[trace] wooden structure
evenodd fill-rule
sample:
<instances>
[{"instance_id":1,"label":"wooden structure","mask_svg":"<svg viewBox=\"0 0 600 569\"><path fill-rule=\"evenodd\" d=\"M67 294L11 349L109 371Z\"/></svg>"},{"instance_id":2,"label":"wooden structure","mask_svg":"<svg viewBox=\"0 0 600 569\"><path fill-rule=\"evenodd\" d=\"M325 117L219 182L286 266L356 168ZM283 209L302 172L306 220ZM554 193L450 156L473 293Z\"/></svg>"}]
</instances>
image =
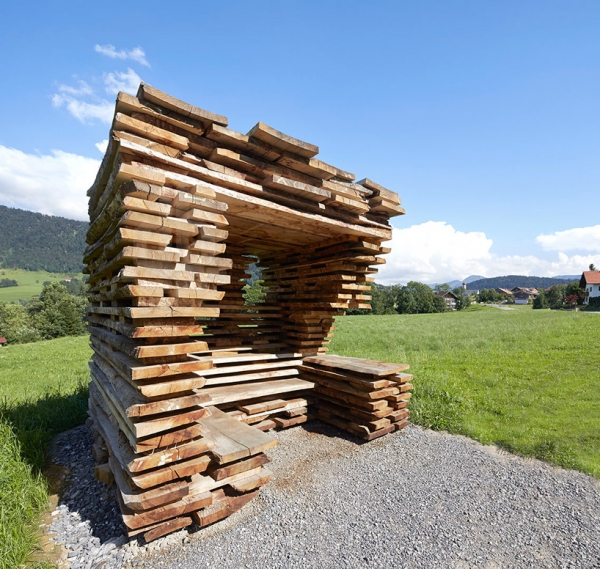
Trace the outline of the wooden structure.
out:
<instances>
[{"instance_id":1,"label":"wooden structure","mask_svg":"<svg viewBox=\"0 0 600 569\"><path fill-rule=\"evenodd\" d=\"M409 366L325 356L335 317L348 308L368 308L371 277L389 249L381 245L392 237L388 218L404 213L396 194L367 179L355 183L353 174L316 159L319 148L259 123L245 135L228 128L227 118L187 104L142 83L136 97L119 92L107 151L89 195L90 224L84 261L89 278L88 324L94 353L91 361L90 414L96 438L97 477L118 485L123 520L130 536L140 533L149 541L195 522L204 527L243 507L269 479L266 451L278 442L265 431L306 422L309 405L319 417L368 440L407 425L410 376L402 372ZM248 266L259 265L266 292L265 302L254 307L243 304Z\"/></svg>"}]
</instances>

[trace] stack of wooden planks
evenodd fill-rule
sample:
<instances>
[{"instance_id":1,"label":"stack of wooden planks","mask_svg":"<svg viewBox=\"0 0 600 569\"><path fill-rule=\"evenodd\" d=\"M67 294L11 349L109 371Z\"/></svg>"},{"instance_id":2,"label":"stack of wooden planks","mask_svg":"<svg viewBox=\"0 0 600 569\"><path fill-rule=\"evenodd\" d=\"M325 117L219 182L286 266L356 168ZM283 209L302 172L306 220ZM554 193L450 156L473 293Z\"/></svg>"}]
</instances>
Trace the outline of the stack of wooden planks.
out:
<instances>
[{"instance_id":1,"label":"stack of wooden planks","mask_svg":"<svg viewBox=\"0 0 600 569\"><path fill-rule=\"evenodd\" d=\"M334 329L334 318L349 308L368 308L370 286L391 237L390 217L404 213L397 194L367 179L356 182L353 174L317 159L318 147L290 136L259 122L246 135L228 128L227 118L186 103L143 83L136 97L119 92L106 155L88 195L90 223L84 260L89 286L88 325L94 354L91 361L90 414L98 441L99 477L114 479L119 489L124 522L131 536L142 532L148 541L196 521L201 527L224 517L251 499L269 478L264 452L276 441L263 431L304 423L317 385L320 412L325 413L326 391L338 393L329 403L335 406L362 377L362 392L379 401L380 386L367 390L368 379L350 370L352 380L339 380L346 389L324 385L319 365L308 364L305 357L323 355ZM386 402L398 427L407 397L402 394L400 373L387 378ZM259 266L266 296L263 304L246 305L245 290L251 264ZM361 423L373 434L382 430L369 421Z\"/></svg>"},{"instance_id":2,"label":"stack of wooden planks","mask_svg":"<svg viewBox=\"0 0 600 569\"><path fill-rule=\"evenodd\" d=\"M305 357L303 364L300 368L302 377L315 383L314 395L318 418L350 432L363 439L371 440L407 426L409 421L408 405L412 387L412 374L401 373L410 367L406 364L398 364L331 355Z\"/></svg>"}]
</instances>

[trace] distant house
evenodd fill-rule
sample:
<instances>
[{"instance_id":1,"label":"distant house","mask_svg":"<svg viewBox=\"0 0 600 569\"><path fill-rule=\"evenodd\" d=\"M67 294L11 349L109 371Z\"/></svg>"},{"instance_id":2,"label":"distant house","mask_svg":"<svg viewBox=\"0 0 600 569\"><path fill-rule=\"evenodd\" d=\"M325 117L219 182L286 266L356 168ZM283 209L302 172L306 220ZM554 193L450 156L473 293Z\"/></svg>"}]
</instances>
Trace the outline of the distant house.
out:
<instances>
[{"instance_id":1,"label":"distant house","mask_svg":"<svg viewBox=\"0 0 600 569\"><path fill-rule=\"evenodd\" d=\"M515 287L510 291L515 299L515 304L519 304L526 305L540 294L540 291L535 288L525 287Z\"/></svg>"},{"instance_id":2,"label":"distant house","mask_svg":"<svg viewBox=\"0 0 600 569\"><path fill-rule=\"evenodd\" d=\"M584 271L582 274L579 285L584 291L584 304L589 306L590 298L600 297L600 271Z\"/></svg>"},{"instance_id":3,"label":"distant house","mask_svg":"<svg viewBox=\"0 0 600 569\"><path fill-rule=\"evenodd\" d=\"M444 298L445 301L448 308L452 310L456 310L456 301L458 300L458 296L451 291L439 291L435 293L435 294Z\"/></svg>"},{"instance_id":4,"label":"distant house","mask_svg":"<svg viewBox=\"0 0 600 569\"><path fill-rule=\"evenodd\" d=\"M513 296L513 292L510 290L502 288L497 288L494 290L500 294L502 294L508 296Z\"/></svg>"},{"instance_id":5,"label":"distant house","mask_svg":"<svg viewBox=\"0 0 600 569\"><path fill-rule=\"evenodd\" d=\"M4 337L0 337L0 348L8 344L7 339Z\"/></svg>"}]
</instances>

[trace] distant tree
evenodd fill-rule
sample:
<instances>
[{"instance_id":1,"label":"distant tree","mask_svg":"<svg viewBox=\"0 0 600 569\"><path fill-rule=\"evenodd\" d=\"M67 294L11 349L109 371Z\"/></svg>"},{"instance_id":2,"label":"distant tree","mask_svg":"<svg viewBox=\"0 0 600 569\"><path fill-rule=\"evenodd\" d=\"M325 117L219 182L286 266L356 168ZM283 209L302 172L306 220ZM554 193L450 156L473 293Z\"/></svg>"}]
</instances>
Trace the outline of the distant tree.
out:
<instances>
[{"instance_id":1,"label":"distant tree","mask_svg":"<svg viewBox=\"0 0 600 569\"><path fill-rule=\"evenodd\" d=\"M578 299L577 304L582 305L584 302L584 290L579 285L579 281L572 281L566 288L565 293L565 297L576 295Z\"/></svg>"},{"instance_id":2,"label":"distant tree","mask_svg":"<svg viewBox=\"0 0 600 569\"><path fill-rule=\"evenodd\" d=\"M434 288L435 292L447 292L451 291L451 288L449 284L445 283L441 284L436 284Z\"/></svg>"},{"instance_id":3,"label":"distant tree","mask_svg":"<svg viewBox=\"0 0 600 569\"><path fill-rule=\"evenodd\" d=\"M564 302L567 307L572 308L576 307L578 303L579 299L579 297L576 293L572 295L566 295L564 299Z\"/></svg>"},{"instance_id":4,"label":"distant tree","mask_svg":"<svg viewBox=\"0 0 600 569\"><path fill-rule=\"evenodd\" d=\"M595 271L597 270L594 264L592 262L589 266L589 270L591 271Z\"/></svg>"},{"instance_id":5,"label":"distant tree","mask_svg":"<svg viewBox=\"0 0 600 569\"><path fill-rule=\"evenodd\" d=\"M69 294L65 286L59 283L52 283L45 286L39 297L29 302L27 308L35 327L43 339L57 338L63 336L71 336L84 334L86 330L83 319L87 302L84 297L79 297Z\"/></svg>"},{"instance_id":6,"label":"distant tree","mask_svg":"<svg viewBox=\"0 0 600 569\"><path fill-rule=\"evenodd\" d=\"M554 285L548 289L545 293L547 303L549 308L556 309L561 309L564 305L564 301L567 285Z\"/></svg>"},{"instance_id":7,"label":"distant tree","mask_svg":"<svg viewBox=\"0 0 600 569\"><path fill-rule=\"evenodd\" d=\"M446 310L445 300L443 308L439 301L434 300L438 297L428 285L415 281L411 281L405 286L399 287L396 296L396 309L398 313L408 314L417 313L432 313Z\"/></svg>"},{"instance_id":8,"label":"distant tree","mask_svg":"<svg viewBox=\"0 0 600 569\"><path fill-rule=\"evenodd\" d=\"M18 304L11 304L0 302L0 336L6 338L9 343L25 343L39 341L41 337L35 328L31 318L25 306Z\"/></svg>"},{"instance_id":9,"label":"distant tree","mask_svg":"<svg viewBox=\"0 0 600 569\"><path fill-rule=\"evenodd\" d=\"M440 313L445 312L449 310L448 306L444 297L438 295L434 295L433 300L433 305L434 309L433 312Z\"/></svg>"},{"instance_id":10,"label":"distant tree","mask_svg":"<svg viewBox=\"0 0 600 569\"><path fill-rule=\"evenodd\" d=\"M418 308L416 300L412 293L406 286L402 286L399 290L396 297L396 309L398 313L403 314L415 314L418 312Z\"/></svg>"},{"instance_id":11,"label":"distant tree","mask_svg":"<svg viewBox=\"0 0 600 569\"><path fill-rule=\"evenodd\" d=\"M256 280L250 285L248 284L244 286L244 291L243 296L245 305L252 306L264 303L266 294L262 285L262 280Z\"/></svg>"},{"instance_id":12,"label":"distant tree","mask_svg":"<svg viewBox=\"0 0 600 569\"><path fill-rule=\"evenodd\" d=\"M465 293L464 289L461 286L454 288L453 292L458 298L456 302L456 310L463 310L467 308L471 305L471 299L469 295Z\"/></svg>"},{"instance_id":13,"label":"distant tree","mask_svg":"<svg viewBox=\"0 0 600 569\"><path fill-rule=\"evenodd\" d=\"M0 279L0 288L13 287L14 287L18 286L18 282L16 280L12 279L4 278L5 279Z\"/></svg>"},{"instance_id":14,"label":"distant tree","mask_svg":"<svg viewBox=\"0 0 600 569\"><path fill-rule=\"evenodd\" d=\"M543 290L538 296L534 298L533 303L533 309L544 309L548 308L548 303L546 298L546 294Z\"/></svg>"},{"instance_id":15,"label":"distant tree","mask_svg":"<svg viewBox=\"0 0 600 569\"><path fill-rule=\"evenodd\" d=\"M86 296L86 284L85 282L75 277L67 281L60 281L60 284L64 285L68 292L73 295L78 296Z\"/></svg>"},{"instance_id":16,"label":"distant tree","mask_svg":"<svg viewBox=\"0 0 600 569\"><path fill-rule=\"evenodd\" d=\"M478 294L477 299L478 297L478 302L483 303L495 303L500 302L504 300L506 295L500 293L494 289L484 289Z\"/></svg>"}]
</instances>

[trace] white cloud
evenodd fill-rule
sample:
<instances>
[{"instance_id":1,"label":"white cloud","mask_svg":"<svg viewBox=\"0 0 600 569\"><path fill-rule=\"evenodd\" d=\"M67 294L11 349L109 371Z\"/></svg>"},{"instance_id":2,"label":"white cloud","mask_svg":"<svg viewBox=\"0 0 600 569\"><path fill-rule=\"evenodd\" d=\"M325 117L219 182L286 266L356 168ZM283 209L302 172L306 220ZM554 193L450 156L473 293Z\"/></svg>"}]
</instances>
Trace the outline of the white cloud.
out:
<instances>
[{"instance_id":1,"label":"white cloud","mask_svg":"<svg viewBox=\"0 0 600 569\"><path fill-rule=\"evenodd\" d=\"M108 145L108 139L104 139L106 140L102 140L101 142L95 143L95 147L103 154L106 152Z\"/></svg>"},{"instance_id":2,"label":"white cloud","mask_svg":"<svg viewBox=\"0 0 600 569\"><path fill-rule=\"evenodd\" d=\"M86 192L93 182L101 161L54 149L50 155L34 155L0 145L0 201L3 205L81 220L87 220L87 199Z\"/></svg>"},{"instance_id":3,"label":"white cloud","mask_svg":"<svg viewBox=\"0 0 600 569\"><path fill-rule=\"evenodd\" d=\"M577 228L556 232L548 235L543 234L536 237L536 241L540 244L544 250L557 251L570 251L575 250L600 252L600 225Z\"/></svg>"},{"instance_id":4,"label":"white cloud","mask_svg":"<svg viewBox=\"0 0 600 569\"><path fill-rule=\"evenodd\" d=\"M129 59L137 62L145 66L150 67L150 65L146 58L146 54L142 48L138 46L130 50L123 50L117 51L115 47L111 44L103 45L96 44L94 48L96 52L111 58L122 59L124 60Z\"/></svg>"},{"instance_id":5,"label":"white cloud","mask_svg":"<svg viewBox=\"0 0 600 569\"><path fill-rule=\"evenodd\" d=\"M574 255L569 257L564 252L559 252L556 260L544 260L533 255L523 256L497 256L490 251L493 241L480 232L461 232L445 222L431 221L402 229L394 229L392 241L388 244L393 251L385 257L387 264L382 266L376 280L383 284L405 283L414 280L430 284L461 279L473 274L489 277L513 274L540 276L554 276L560 274L577 274L587 269L589 264L598 260L596 255ZM596 247L595 251L600 252L600 247Z\"/></svg>"},{"instance_id":6,"label":"white cloud","mask_svg":"<svg viewBox=\"0 0 600 569\"><path fill-rule=\"evenodd\" d=\"M111 124L114 112L114 103L101 99L97 102L91 103L78 99L70 95L62 93L53 94L52 101L53 106L58 107L64 107L76 118L83 123L93 122L94 118L104 122Z\"/></svg>"},{"instance_id":7,"label":"white cloud","mask_svg":"<svg viewBox=\"0 0 600 569\"><path fill-rule=\"evenodd\" d=\"M141 80L140 76L130 68L128 68L127 72L122 72L106 73L103 77L105 84L106 92L110 94L116 94L120 91L126 92L132 95L136 95Z\"/></svg>"},{"instance_id":8,"label":"white cloud","mask_svg":"<svg viewBox=\"0 0 600 569\"><path fill-rule=\"evenodd\" d=\"M92 89L87 82L79 79L77 87L61 84L58 86L58 90L62 93L74 96L90 95L93 93Z\"/></svg>"}]
</instances>

